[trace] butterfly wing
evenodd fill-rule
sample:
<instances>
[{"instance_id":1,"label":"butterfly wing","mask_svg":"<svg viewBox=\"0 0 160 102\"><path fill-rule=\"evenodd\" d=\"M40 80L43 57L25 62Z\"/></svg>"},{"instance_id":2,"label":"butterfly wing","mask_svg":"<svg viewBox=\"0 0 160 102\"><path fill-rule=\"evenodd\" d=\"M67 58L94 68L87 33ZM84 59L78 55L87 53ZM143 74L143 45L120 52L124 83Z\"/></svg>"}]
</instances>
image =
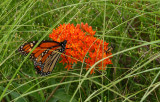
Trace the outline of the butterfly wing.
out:
<instances>
[{"instance_id":1,"label":"butterfly wing","mask_svg":"<svg viewBox=\"0 0 160 102\"><path fill-rule=\"evenodd\" d=\"M38 71L36 72L42 75L45 75L50 74L53 69L54 68L56 64L59 59L62 52L59 51L63 48L61 46L59 47L55 50L54 51L51 49L47 51L46 49L44 56L43 54L41 58L42 59L39 58L36 60L33 60L34 62L35 69ZM39 61L38 59L40 59Z\"/></svg>"},{"instance_id":2,"label":"butterfly wing","mask_svg":"<svg viewBox=\"0 0 160 102\"><path fill-rule=\"evenodd\" d=\"M57 49L55 48L60 46L60 43L55 41L42 41L33 51L30 56L30 58L34 59L35 58L36 58L43 53L44 55L45 52L43 51L47 51L45 50L50 49L54 47L55 49ZM37 43L37 41L32 41L34 42L25 43L24 45L20 46L19 50L23 55L27 55L33 48Z\"/></svg>"},{"instance_id":3,"label":"butterfly wing","mask_svg":"<svg viewBox=\"0 0 160 102\"><path fill-rule=\"evenodd\" d=\"M33 51L30 56L31 60L32 58L34 63L35 68L39 74L43 75L47 75L48 74L52 71L60 57L61 53L63 53L65 49L65 46L67 42L66 40L60 43L55 41L42 41ZM23 45L19 48L19 50L22 54L27 55L32 49L36 44L38 42L34 41L33 42L27 43Z\"/></svg>"},{"instance_id":4,"label":"butterfly wing","mask_svg":"<svg viewBox=\"0 0 160 102\"><path fill-rule=\"evenodd\" d=\"M60 51L62 48L61 47L57 48L54 52L53 50L52 53L48 56L46 60L42 59L42 61L45 61L41 63L43 64L39 63L41 64L36 64L35 67L38 73L42 75L45 75L50 74L55 66L59 59L61 54Z\"/></svg>"}]
</instances>

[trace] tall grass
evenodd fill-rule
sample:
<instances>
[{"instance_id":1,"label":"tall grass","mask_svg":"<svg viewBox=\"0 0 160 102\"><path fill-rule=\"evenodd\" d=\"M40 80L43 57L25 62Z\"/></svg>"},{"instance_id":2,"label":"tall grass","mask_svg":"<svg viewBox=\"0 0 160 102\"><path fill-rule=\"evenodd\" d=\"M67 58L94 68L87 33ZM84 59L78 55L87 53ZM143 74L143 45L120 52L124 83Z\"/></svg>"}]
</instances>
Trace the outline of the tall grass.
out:
<instances>
[{"instance_id":1,"label":"tall grass","mask_svg":"<svg viewBox=\"0 0 160 102\"><path fill-rule=\"evenodd\" d=\"M124 1L120 0L116 1L98 0L31 0L1 0L0 3L0 66L0 101L5 102L15 101L20 102L22 101L27 102L31 101L38 102L51 101L70 102L68 101L77 102L97 102L101 101L118 102L125 101L129 102L136 101L146 101L156 102L160 101L160 39L160 1ZM88 74L92 68L107 58L97 61L87 72L82 62L73 65L73 69L68 71L64 67L66 66L58 62L51 75L43 77L37 75L32 62L27 56L22 56L17 50L23 43L35 40L40 41L49 39L48 34L60 24L68 23L79 24L82 22L87 23L96 31L96 37L105 41L114 46L112 61L113 65L104 66L107 71L96 71L96 73L92 75Z\"/></svg>"}]
</instances>

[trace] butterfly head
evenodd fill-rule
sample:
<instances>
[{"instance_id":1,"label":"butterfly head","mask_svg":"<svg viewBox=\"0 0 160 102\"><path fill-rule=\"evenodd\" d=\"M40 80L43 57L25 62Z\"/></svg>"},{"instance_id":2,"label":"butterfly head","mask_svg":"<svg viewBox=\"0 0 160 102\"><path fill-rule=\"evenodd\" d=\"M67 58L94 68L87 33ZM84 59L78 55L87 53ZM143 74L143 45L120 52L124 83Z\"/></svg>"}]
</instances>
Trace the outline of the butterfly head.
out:
<instances>
[{"instance_id":1,"label":"butterfly head","mask_svg":"<svg viewBox=\"0 0 160 102\"><path fill-rule=\"evenodd\" d=\"M68 40L64 40L64 41L60 43L62 47L62 48L66 49L65 48L67 41Z\"/></svg>"}]
</instances>

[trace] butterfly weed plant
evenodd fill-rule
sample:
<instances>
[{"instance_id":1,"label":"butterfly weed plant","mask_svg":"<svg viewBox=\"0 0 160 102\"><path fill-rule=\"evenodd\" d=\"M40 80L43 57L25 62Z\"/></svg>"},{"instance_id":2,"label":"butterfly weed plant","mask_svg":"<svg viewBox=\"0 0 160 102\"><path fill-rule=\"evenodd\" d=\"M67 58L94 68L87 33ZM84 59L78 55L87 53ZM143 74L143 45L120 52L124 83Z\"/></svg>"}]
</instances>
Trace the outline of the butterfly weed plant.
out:
<instances>
[{"instance_id":1,"label":"butterfly weed plant","mask_svg":"<svg viewBox=\"0 0 160 102\"><path fill-rule=\"evenodd\" d=\"M86 69L90 68L93 64L104 57L111 56L112 53L106 53L107 48L108 50L108 44L110 43L103 42L103 40L98 39L93 35L97 32L95 31L93 31L91 26L88 26L87 22L86 24L81 23L74 26L74 24L68 24L64 24L59 26L58 28L52 30L54 31L48 36L55 41L61 42L65 40L67 40L65 55L62 55L62 59L60 62L64 63L63 64L67 63L66 67L65 68L69 69L68 70L72 68L73 63L77 63L78 61L83 62L86 64ZM108 57L110 58L104 60L102 65L102 62L98 64L99 70L105 70L105 67L102 68L102 66L105 66L108 64L112 64L111 60L109 59L112 57ZM90 73L94 73L94 68L93 68ZM104 45L104 48L101 47ZM101 53L103 52L104 54ZM102 56L103 54L103 57Z\"/></svg>"}]
</instances>

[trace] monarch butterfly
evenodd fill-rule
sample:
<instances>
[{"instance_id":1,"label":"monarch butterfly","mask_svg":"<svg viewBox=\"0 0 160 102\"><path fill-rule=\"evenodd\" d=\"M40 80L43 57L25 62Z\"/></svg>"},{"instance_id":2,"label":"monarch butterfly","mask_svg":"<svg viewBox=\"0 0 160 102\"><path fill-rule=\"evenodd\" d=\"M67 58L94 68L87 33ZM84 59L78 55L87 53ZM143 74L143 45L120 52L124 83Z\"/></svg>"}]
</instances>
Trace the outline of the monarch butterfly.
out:
<instances>
[{"instance_id":1,"label":"monarch butterfly","mask_svg":"<svg viewBox=\"0 0 160 102\"><path fill-rule=\"evenodd\" d=\"M38 74L43 75L41 76L46 75L47 75L51 73L56 64L60 57L60 56L65 50L66 45L67 41L65 39L63 42L49 41L42 41L33 51L30 56L31 59L33 60L35 68ZM33 42L26 43L23 45L19 47L19 51L24 55L27 55L32 49L36 44L39 41L31 41Z\"/></svg>"}]
</instances>

